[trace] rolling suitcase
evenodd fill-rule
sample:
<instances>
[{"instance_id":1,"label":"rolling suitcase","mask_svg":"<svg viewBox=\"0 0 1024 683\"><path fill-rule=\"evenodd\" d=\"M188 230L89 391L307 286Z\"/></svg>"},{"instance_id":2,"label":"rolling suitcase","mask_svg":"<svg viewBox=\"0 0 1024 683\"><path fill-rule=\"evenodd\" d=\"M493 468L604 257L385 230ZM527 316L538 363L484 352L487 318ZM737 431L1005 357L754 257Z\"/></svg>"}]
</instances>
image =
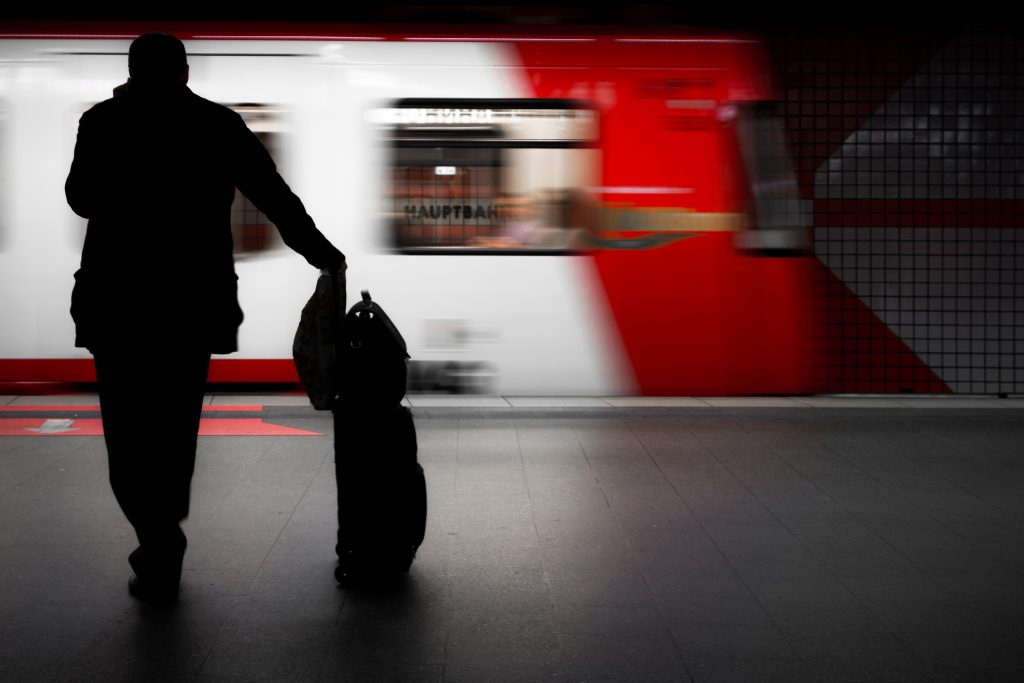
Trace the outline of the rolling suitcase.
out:
<instances>
[{"instance_id":1,"label":"rolling suitcase","mask_svg":"<svg viewBox=\"0 0 1024 683\"><path fill-rule=\"evenodd\" d=\"M407 572L424 537L426 517L426 489L423 471L416 458L416 436L412 417L408 408L398 404L371 410L336 410L334 414L336 475L338 490L337 580L342 583L363 578L381 578Z\"/></svg>"},{"instance_id":2,"label":"rolling suitcase","mask_svg":"<svg viewBox=\"0 0 1024 683\"><path fill-rule=\"evenodd\" d=\"M385 578L407 572L424 537L426 520L426 489L423 471L417 460L417 439L411 411L400 403L404 395L408 354L401 335L382 309L364 290L361 299L346 314L337 353L339 396L333 408L336 474L338 490L337 581L347 583L361 579Z\"/></svg>"}]
</instances>

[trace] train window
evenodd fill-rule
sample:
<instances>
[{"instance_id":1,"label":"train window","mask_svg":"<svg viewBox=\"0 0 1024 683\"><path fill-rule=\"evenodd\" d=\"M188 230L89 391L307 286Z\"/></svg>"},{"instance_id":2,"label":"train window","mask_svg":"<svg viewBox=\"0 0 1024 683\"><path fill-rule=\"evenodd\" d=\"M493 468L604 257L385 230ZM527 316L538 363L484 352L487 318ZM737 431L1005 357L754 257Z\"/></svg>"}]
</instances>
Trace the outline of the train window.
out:
<instances>
[{"instance_id":1,"label":"train window","mask_svg":"<svg viewBox=\"0 0 1024 683\"><path fill-rule=\"evenodd\" d=\"M584 201L584 188L594 185L597 168L597 113L585 104L567 100L524 99L484 100L405 99L377 112L391 150L390 183L383 209L392 246L401 253L516 253L569 253L582 248L583 223L578 208Z\"/></svg>"},{"instance_id":2,"label":"train window","mask_svg":"<svg viewBox=\"0 0 1024 683\"><path fill-rule=\"evenodd\" d=\"M235 257L245 259L266 252L280 245L280 237L275 227L263 213L247 198L237 190L231 212L231 226ZM279 156L283 134L282 113L271 106L259 104L234 104L229 106L242 117L246 124L265 146L276 163L279 163Z\"/></svg>"},{"instance_id":3,"label":"train window","mask_svg":"<svg viewBox=\"0 0 1024 683\"><path fill-rule=\"evenodd\" d=\"M786 140L784 120L772 102L759 102L740 106L737 119L737 137L748 180L752 202L752 230L737 235L739 246L766 253L807 252L810 247L810 226L809 203L801 199L797 181Z\"/></svg>"}]
</instances>

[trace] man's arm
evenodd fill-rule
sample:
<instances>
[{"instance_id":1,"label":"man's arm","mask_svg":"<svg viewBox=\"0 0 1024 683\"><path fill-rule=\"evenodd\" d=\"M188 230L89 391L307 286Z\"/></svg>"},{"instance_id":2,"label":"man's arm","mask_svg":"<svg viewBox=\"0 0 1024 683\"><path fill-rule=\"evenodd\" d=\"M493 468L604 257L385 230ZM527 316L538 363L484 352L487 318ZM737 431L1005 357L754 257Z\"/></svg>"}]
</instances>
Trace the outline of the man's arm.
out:
<instances>
[{"instance_id":1,"label":"man's arm","mask_svg":"<svg viewBox=\"0 0 1024 683\"><path fill-rule=\"evenodd\" d=\"M261 142L238 117L236 124L236 152L239 157L233 161L238 169L236 181L239 190L250 200L275 224L286 245L300 254L313 266L335 272L343 269L345 265L344 255L329 242L317 228L298 197L294 194L277 171L274 162Z\"/></svg>"}]
</instances>

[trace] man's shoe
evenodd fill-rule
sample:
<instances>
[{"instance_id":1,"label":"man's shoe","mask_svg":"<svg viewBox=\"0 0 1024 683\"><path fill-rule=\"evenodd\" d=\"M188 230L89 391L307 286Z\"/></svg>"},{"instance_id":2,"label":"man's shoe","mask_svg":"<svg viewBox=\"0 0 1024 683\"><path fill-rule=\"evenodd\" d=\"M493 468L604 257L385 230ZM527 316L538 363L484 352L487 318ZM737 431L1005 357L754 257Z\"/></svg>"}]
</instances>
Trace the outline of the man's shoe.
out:
<instances>
[{"instance_id":1,"label":"man's shoe","mask_svg":"<svg viewBox=\"0 0 1024 683\"><path fill-rule=\"evenodd\" d=\"M143 602L155 605L174 605L178 599L179 588L177 584L159 584L145 581L134 575L129 581L128 588L130 595Z\"/></svg>"}]
</instances>

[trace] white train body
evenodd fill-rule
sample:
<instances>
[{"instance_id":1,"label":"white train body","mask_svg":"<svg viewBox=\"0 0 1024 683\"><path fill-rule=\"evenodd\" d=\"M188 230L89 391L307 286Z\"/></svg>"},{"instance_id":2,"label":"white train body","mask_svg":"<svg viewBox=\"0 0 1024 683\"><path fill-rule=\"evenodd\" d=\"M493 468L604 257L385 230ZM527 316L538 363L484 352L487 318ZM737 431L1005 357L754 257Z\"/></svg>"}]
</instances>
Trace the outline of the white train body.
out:
<instances>
[{"instance_id":1,"label":"white train body","mask_svg":"<svg viewBox=\"0 0 1024 683\"><path fill-rule=\"evenodd\" d=\"M400 326L415 360L487 364L488 389L505 394L619 394L633 391L628 372L623 372L603 302L594 295L585 256L405 256L386 253L378 199L385 192L385 148L369 118L371 110L403 97L512 98L529 97L510 52L499 44L471 43L258 41L188 41L191 90L212 101L264 103L282 110L286 141L279 156L279 168L326 236L347 255L350 293L368 288ZM71 160L78 116L125 80L128 40L23 40L0 42L0 87L4 137L3 230L0 266L0 356L6 359L88 358L88 351L74 348L74 329L68 310L72 278L80 258L85 221L71 212L63 198L63 185ZM287 359L299 312L318 275L303 259L285 248L238 262L239 296L246 318L240 330L238 359ZM426 331L447 323L460 329L452 343L426 344Z\"/></svg>"}]
</instances>

